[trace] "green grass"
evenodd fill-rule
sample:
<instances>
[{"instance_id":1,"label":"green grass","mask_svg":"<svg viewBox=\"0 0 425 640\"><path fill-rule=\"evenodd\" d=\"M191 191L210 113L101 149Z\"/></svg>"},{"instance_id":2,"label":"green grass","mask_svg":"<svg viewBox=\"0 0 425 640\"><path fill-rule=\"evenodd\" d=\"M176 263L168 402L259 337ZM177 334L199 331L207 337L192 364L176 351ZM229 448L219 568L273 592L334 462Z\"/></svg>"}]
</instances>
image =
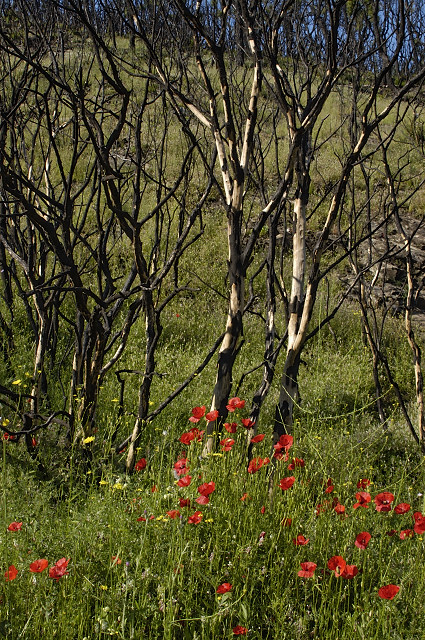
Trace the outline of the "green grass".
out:
<instances>
[{"instance_id":1,"label":"green grass","mask_svg":"<svg viewBox=\"0 0 425 640\"><path fill-rule=\"evenodd\" d=\"M247 628L247 638L327 638L423 638L423 592L425 586L421 562L424 550L423 535L400 540L399 531L413 527L412 511L423 511L424 461L390 430L385 437L375 426L361 435L354 429L364 416L353 417L352 434L317 418L306 418L296 426L290 457L303 457L306 465L289 472L286 462L279 460L270 485L269 465L252 474L246 473L244 428L238 427L233 450L201 459L201 443L180 444L178 437L189 428L190 404L179 421L158 423L147 432L138 454L147 459L147 467L129 478L118 472L119 460L109 464L100 458L82 481L75 468L63 469L62 483L40 481L30 463L18 463L19 451L13 443L3 442L0 530L0 554L3 574L13 564L19 572L14 581L0 580L0 638L56 638L230 638L237 624ZM394 493L394 504L407 501L412 507L408 514L378 513L372 498L382 490ZM339 554L360 570L353 579L336 578L327 568L328 559ZM179 488L171 469L184 450L187 454L191 486ZM372 500L368 509L353 509L359 479L370 478ZM196 505L197 487L212 480L216 487L207 505ZM47 571L62 557L69 558L68 574L56 581L50 578ZM392 601L380 600L376 591L384 584L396 584L401 589ZM299 578L300 562L313 561L318 565L313 578ZM354 544L357 533L368 530L372 537L366 550L359 550ZM28 566L38 558L48 559L49 567L41 573L32 573ZM269 437L255 445L255 456L270 456ZM281 478L293 475L297 478L292 488L283 492L278 485ZM189 524L188 517L198 510L204 515L200 524ZM220 596L215 592L221 583L231 583L232 590ZM310 540L305 546L295 546L292 539L301 534ZM347 508L341 516L332 508L336 499ZM13 533L6 529L11 522L22 522L22 529ZM179 498L190 498L192 507L179 507ZM332 478L334 488L331 494L325 493L328 478ZM182 516L172 519L166 513L177 508ZM285 518L293 519L290 527L281 525ZM398 533L390 537L386 533L394 528ZM95 442L95 451L101 450L101 442ZM244 410L235 418L240 423ZM316 514L319 502L324 510Z\"/></svg>"}]
</instances>

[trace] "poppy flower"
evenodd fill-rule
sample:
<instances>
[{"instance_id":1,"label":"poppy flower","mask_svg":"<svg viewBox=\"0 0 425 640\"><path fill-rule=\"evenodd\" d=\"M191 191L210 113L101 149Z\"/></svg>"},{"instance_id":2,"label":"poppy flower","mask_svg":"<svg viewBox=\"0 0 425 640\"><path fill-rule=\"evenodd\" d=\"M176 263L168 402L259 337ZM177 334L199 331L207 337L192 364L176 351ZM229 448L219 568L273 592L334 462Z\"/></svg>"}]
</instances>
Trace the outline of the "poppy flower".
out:
<instances>
[{"instance_id":1,"label":"poppy flower","mask_svg":"<svg viewBox=\"0 0 425 640\"><path fill-rule=\"evenodd\" d=\"M297 572L299 577L310 578L314 576L315 569L317 568L317 564L313 562L301 562L300 564L301 566L301 570Z\"/></svg>"},{"instance_id":2,"label":"poppy flower","mask_svg":"<svg viewBox=\"0 0 425 640\"><path fill-rule=\"evenodd\" d=\"M226 407L229 412L233 412L238 409L243 409L245 405L245 401L240 399L239 397L234 397L229 400L228 406L227 404Z\"/></svg>"},{"instance_id":3,"label":"poppy flower","mask_svg":"<svg viewBox=\"0 0 425 640\"><path fill-rule=\"evenodd\" d=\"M205 405L201 407L197 406L192 409L192 414L189 418L189 421L193 423L198 423L201 418L205 415L206 408Z\"/></svg>"},{"instance_id":4,"label":"poppy flower","mask_svg":"<svg viewBox=\"0 0 425 640\"><path fill-rule=\"evenodd\" d=\"M345 513L345 506L341 504L339 502L335 505L334 510L336 513L341 515Z\"/></svg>"},{"instance_id":5,"label":"poppy flower","mask_svg":"<svg viewBox=\"0 0 425 640\"><path fill-rule=\"evenodd\" d=\"M412 538L414 535L414 531L410 529L405 529L407 530L402 530L400 533L400 539L404 540L404 539L408 538Z\"/></svg>"},{"instance_id":6,"label":"poppy flower","mask_svg":"<svg viewBox=\"0 0 425 640\"><path fill-rule=\"evenodd\" d=\"M247 628L239 625L235 627L232 629L234 635L246 635L247 633Z\"/></svg>"},{"instance_id":7,"label":"poppy flower","mask_svg":"<svg viewBox=\"0 0 425 640\"><path fill-rule=\"evenodd\" d=\"M241 420L243 426L247 429L254 427L255 423L255 422L248 418L245 418Z\"/></svg>"},{"instance_id":8,"label":"poppy flower","mask_svg":"<svg viewBox=\"0 0 425 640\"><path fill-rule=\"evenodd\" d=\"M293 458L291 463L288 466L288 470L293 470L297 467L304 467L305 465L305 463L303 459L297 458Z\"/></svg>"},{"instance_id":9,"label":"poppy flower","mask_svg":"<svg viewBox=\"0 0 425 640\"><path fill-rule=\"evenodd\" d=\"M286 434L282 434L284 435L280 436L279 441L274 445L275 453L275 457L277 457L276 454L278 454L282 451L285 451L287 453L293 444L293 436Z\"/></svg>"},{"instance_id":10,"label":"poppy flower","mask_svg":"<svg viewBox=\"0 0 425 640\"><path fill-rule=\"evenodd\" d=\"M199 497L195 499L195 502L201 505L205 505L209 503L210 500L209 500L208 496L202 495L199 496Z\"/></svg>"},{"instance_id":11,"label":"poppy flower","mask_svg":"<svg viewBox=\"0 0 425 640\"><path fill-rule=\"evenodd\" d=\"M228 592L232 590L232 586L230 583L224 582L226 583L223 583L217 587L216 592L218 594L223 594Z\"/></svg>"},{"instance_id":12,"label":"poppy flower","mask_svg":"<svg viewBox=\"0 0 425 640\"><path fill-rule=\"evenodd\" d=\"M145 458L142 458L136 462L134 467L135 471L140 471L146 468L147 464L147 462Z\"/></svg>"},{"instance_id":13,"label":"poppy flower","mask_svg":"<svg viewBox=\"0 0 425 640\"><path fill-rule=\"evenodd\" d=\"M281 522L281 526L288 527L290 527L292 523L292 519L288 517L284 517Z\"/></svg>"},{"instance_id":14,"label":"poppy flower","mask_svg":"<svg viewBox=\"0 0 425 640\"><path fill-rule=\"evenodd\" d=\"M341 576L346 566L346 561L340 556L333 556L333 557L329 559L327 565L330 570L334 571L335 578Z\"/></svg>"},{"instance_id":15,"label":"poppy flower","mask_svg":"<svg viewBox=\"0 0 425 640\"><path fill-rule=\"evenodd\" d=\"M214 410L209 412L205 415L206 420L209 422L213 422L217 419L219 415L219 411L218 410Z\"/></svg>"},{"instance_id":16,"label":"poppy flower","mask_svg":"<svg viewBox=\"0 0 425 640\"><path fill-rule=\"evenodd\" d=\"M394 513L399 514L403 514L407 513L411 509L411 505L407 503L398 503L394 508Z\"/></svg>"},{"instance_id":17,"label":"poppy flower","mask_svg":"<svg viewBox=\"0 0 425 640\"><path fill-rule=\"evenodd\" d=\"M366 489L369 485L370 487L371 482L369 479L365 478L364 479L360 479L357 484L357 488L362 489Z\"/></svg>"},{"instance_id":18,"label":"poppy flower","mask_svg":"<svg viewBox=\"0 0 425 640\"><path fill-rule=\"evenodd\" d=\"M293 544L296 546L304 546L308 544L309 540L309 537L308 539L304 537L304 536L300 534L295 538L293 540Z\"/></svg>"},{"instance_id":19,"label":"poppy flower","mask_svg":"<svg viewBox=\"0 0 425 640\"><path fill-rule=\"evenodd\" d=\"M185 475L178 480L177 485L180 487L185 487L189 486L192 478L190 475Z\"/></svg>"},{"instance_id":20,"label":"poppy flower","mask_svg":"<svg viewBox=\"0 0 425 640\"><path fill-rule=\"evenodd\" d=\"M365 492L358 492L359 493L356 493L357 504L356 502L353 506L354 509L360 508L358 507L368 508L368 504L371 500L371 497L369 493Z\"/></svg>"},{"instance_id":21,"label":"poppy flower","mask_svg":"<svg viewBox=\"0 0 425 640\"><path fill-rule=\"evenodd\" d=\"M244 501L248 498L249 498L248 492L247 494L246 492L241 496L240 501Z\"/></svg>"},{"instance_id":22,"label":"poppy flower","mask_svg":"<svg viewBox=\"0 0 425 640\"><path fill-rule=\"evenodd\" d=\"M264 439L265 435L263 434L258 434L251 439L251 443L256 443L260 442Z\"/></svg>"},{"instance_id":23,"label":"poppy flower","mask_svg":"<svg viewBox=\"0 0 425 640\"><path fill-rule=\"evenodd\" d=\"M396 529L392 529L388 531L387 530L386 535L388 535L390 537L391 537L398 533Z\"/></svg>"},{"instance_id":24,"label":"poppy flower","mask_svg":"<svg viewBox=\"0 0 425 640\"><path fill-rule=\"evenodd\" d=\"M118 556L111 555L111 561L113 566L120 565L122 564L122 559ZM63 557L62 562L66 561L65 557L64 559ZM62 561L58 561L60 564L61 562ZM54 565L57 566L57 563Z\"/></svg>"},{"instance_id":25,"label":"poppy flower","mask_svg":"<svg viewBox=\"0 0 425 640\"><path fill-rule=\"evenodd\" d=\"M389 492L383 492L376 495L374 499L376 506L376 510L379 512L389 512L391 509L391 504L394 499L394 495Z\"/></svg>"},{"instance_id":26,"label":"poppy flower","mask_svg":"<svg viewBox=\"0 0 425 640\"><path fill-rule=\"evenodd\" d=\"M182 434L179 439L180 442L186 445L188 445L194 440L196 436L195 436L194 432L190 431L189 431Z\"/></svg>"},{"instance_id":27,"label":"poppy flower","mask_svg":"<svg viewBox=\"0 0 425 640\"><path fill-rule=\"evenodd\" d=\"M39 559L31 563L29 568L31 572L36 573L40 573L46 569L48 565L48 560L46 559Z\"/></svg>"},{"instance_id":28,"label":"poppy flower","mask_svg":"<svg viewBox=\"0 0 425 640\"><path fill-rule=\"evenodd\" d=\"M188 461L186 457L181 457L174 465L174 470L175 472L178 476L187 474L189 470Z\"/></svg>"},{"instance_id":29,"label":"poppy flower","mask_svg":"<svg viewBox=\"0 0 425 640\"><path fill-rule=\"evenodd\" d=\"M167 511L166 513L171 519L175 519L175 518L180 516L180 512L177 510L169 510L171 511Z\"/></svg>"},{"instance_id":30,"label":"poppy flower","mask_svg":"<svg viewBox=\"0 0 425 640\"><path fill-rule=\"evenodd\" d=\"M328 479L326 482L326 486L325 493L331 493L334 489L334 487L332 478L328 478Z\"/></svg>"},{"instance_id":31,"label":"poppy flower","mask_svg":"<svg viewBox=\"0 0 425 640\"><path fill-rule=\"evenodd\" d=\"M12 532L15 532L21 529L23 524L22 522L11 522L7 528L7 529Z\"/></svg>"},{"instance_id":32,"label":"poppy flower","mask_svg":"<svg viewBox=\"0 0 425 640\"><path fill-rule=\"evenodd\" d=\"M293 476L289 476L291 477L286 477L280 480L279 485L279 486L283 492L284 491L290 489L293 485L295 481L295 477Z\"/></svg>"},{"instance_id":33,"label":"poppy flower","mask_svg":"<svg viewBox=\"0 0 425 640\"><path fill-rule=\"evenodd\" d=\"M383 599L392 600L398 592L399 592L400 588L399 586L393 584L389 584L389 585L382 586L378 591L378 596Z\"/></svg>"},{"instance_id":34,"label":"poppy flower","mask_svg":"<svg viewBox=\"0 0 425 640\"><path fill-rule=\"evenodd\" d=\"M199 486L197 490L200 494L204 496L208 496L209 495L215 491L215 483L212 481L203 484Z\"/></svg>"},{"instance_id":35,"label":"poppy flower","mask_svg":"<svg viewBox=\"0 0 425 640\"><path fill-rule=\"evenodd\" d=\"M62 577L70 573L66 570L70 559L62 558L56 562L54 566L49 569L49 577L57 581ZM113 556L113 560L115 560L114 564L121 564L122 561L117 557Z\"/></svg>"},{"instance_id":36,"label":"poppy flower","mask_svg":"<svg viewBox=\"0 0 425 640\"><path fill-rule=\"evenodd\" d=\"M221 440L220 443L222 447L222 451L230 451L235 443L235 440L231 438L225 438Z\"/></svg>"},{"instance_id":37,"label":"poppy flower","mask_svg":"<svg viewBox=\"0 0 425 640\"><path fill-rule=\"evenodd\" d=\"M195 513L191 515L188 519L188 523L193 524L199 524L201 521L203 517L203 515L201 511L196 511Z\"/></svg>"},{"instance_id":38,"label":"poppy flower","mask_svg":"<svg viewBox=\"0 0 425 640\"><path fill-rule=\"evenodd\" d=\"M235 433L237 430L237 423L235 422L233 422L230 424L226 422L225 424L224 422L224 427L228 433Z\"/></svg>"},{"instance_id":39,"label":"poppy flower","mask_svg":"<svg viewBox=\"0 0 425 640\"><path fill-rule=\"evenodd\" d=\"M247 469L248 473L253 474L257 472L263 466L264 462L264 460L260 457L256 457L250 460L250 461Z\"/></svg>"},{"instance_id":40,"label":"poppy flower","mask_svg":"<svg viewBox=\"0 0 425 640\"><path fill-rule=\"evenodd\" d=\"M355 546L361 550L365 550L367 547L371 538L371 534L365 531L360 533L356 536L355 542Z\"/></svg>"},{"instance_id":41,"label":"poppy flower","mask_svg":"<svg viewBox=\"0 0 425 640\"><path fill-rule=\"evenodd\" d=\"M260 510L260 513L263 514L265 513L266 509L267 508L263 505Z\"/></svg>"},{"instance_id":42,"label":"poppy flower","mask_svg":"<svg viewBox=\"0 0 425 640\"><path fill-rule=\"evenodd\" d=\"M415 518L414 532L418 534L419 535L425 533L425 516L420 515L419 517Z\"/></svg>"},{"instance_id":43,"label":"poppy flower","mask_svg":"<svg viewBox=\"0 0 425 640\"><path fill-rule=\"evenodd\" d=\"M139 517L137 519L138 522L143 521L141 522L146 522L147 520L147 518L143 516ZM153 520L155 516L153 515L152 514L149 518L149 520Z\"/></svg>"},{"instance_id":44,"label":"poppy flower","mask_svg":"<svg viewBox=\"0 0 425 640\"><path fill-rule=\"evenodd\" d=\"M5 573L4 576L5 574L6 581L12 581L17 577L18 573L18 571L14 565L11 565Z\"/></svg>"},{"instance_id":45,"label":"poppy flower","mask_svg":"<svg viewBox=\"0 0 425 640\"><path fill-rule=\"evenodd\" d=\"M342 577L346 579L351 579L355 577L358 573L359 569L356 565L346 565L344 569L341 574L341 578Z\"/></svg>"},{"instance_id":46,"label":"poppy flower","mask_svg":"<svg viewBox=\"0 0 425 640\"><path fill-rule=\"evenodd\" d=\"M190 507L190 499L180 498L179 501L179 506L182 508L186 507Z\"/></svg>"}]
</instances>

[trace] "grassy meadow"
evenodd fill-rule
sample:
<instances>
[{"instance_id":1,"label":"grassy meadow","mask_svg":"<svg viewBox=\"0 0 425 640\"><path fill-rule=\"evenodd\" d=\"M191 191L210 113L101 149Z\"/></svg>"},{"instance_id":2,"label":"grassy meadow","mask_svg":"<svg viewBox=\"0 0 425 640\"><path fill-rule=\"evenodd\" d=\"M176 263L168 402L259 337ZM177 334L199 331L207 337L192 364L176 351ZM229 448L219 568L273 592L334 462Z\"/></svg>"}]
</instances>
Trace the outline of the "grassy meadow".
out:
<instances>
[{"instance_id":1,"label":"grassy meadow","mask_svg":"<svg viewBox=\"0 0 425 640\"><path fill-rule=\"evenodd\" d=\"M403 429L396 404L386 432L378 425L374 411L371 376L366 366L356 315L349 309L332 324L337 342L323 331L307 350L300 383L303 398L298 408L292 443L286 440L278 451L271 450L273 398L269 400L258 428L259 439L254 446L254 461L247 470L245 420L248 405L230 413L217 452L205 459L200 456L206 415L191 423L192 409L208 404L213 365L174 403L143 431L136 474L128 478L124 473L125 452L112 456L108 437L118 420L131 423L131 416L117 417L115 397L102 397L102 423L93 443L95 457L89 471L82 471L78 454L53 445L45 441L45 459L53 471L48 479L41 479L35 463L26 458L22 446L2 440L0 535L2 578L0 582L0 637L14 638L196 638L203 639L236 637L285 639L406 638L419 640L425 635L424 574L424 460ZM212 332L218 317L180 325L188 365L200 356L199 327ZM182 302L169 321L169 334L177 335L177 324L194 311ZM177 374L165 349L157 368L168 372L161 385L170 385ZM399 382L408 385L408 356L400 348ZM238 394L248 396L255 381L248 380ZM248 345L239 366L244 369L252 345Z\"/></svg>"}]
</instances>

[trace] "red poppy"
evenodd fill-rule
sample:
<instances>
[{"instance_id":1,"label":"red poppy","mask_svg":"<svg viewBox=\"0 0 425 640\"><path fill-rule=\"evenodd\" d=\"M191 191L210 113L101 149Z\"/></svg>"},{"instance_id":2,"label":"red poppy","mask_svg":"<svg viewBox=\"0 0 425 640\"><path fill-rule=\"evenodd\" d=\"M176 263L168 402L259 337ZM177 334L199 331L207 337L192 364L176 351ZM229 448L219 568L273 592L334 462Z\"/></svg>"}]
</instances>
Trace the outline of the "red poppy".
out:
<instances>
[{"instance_id":1,"label":"red poppy","mask_svg":"<svg viewBox=\"0 0 425 640\"><path fill-rule=\"evenodd\" d=\"M3 439L7 441L8 440L13 441L17 439L17 436L6 433L3 434Z\"/></svg>"},{"instance_id":2,"label":"red poppy","mask_svg":"<svg viewBox=\"0 0 425 640\"><path fill-rule=\"evenodd\" d=\"M333 557L329 559L327 565L330 570L334 571L335 578L341 576L346 566L346 561L340 556L333 556Z\"/></svg>"},{"instance_id":3,"label":"red poppy","mask_svg":"<svg viewBox=\"0 0 425 640\"><path fill-rule=\"evenodd\" d=\"M190 475L185 475L178 480L177 485L180 487L185 487L189 486L192 478Z\"/></svg>"},{"instance_id":4,"label":"red poppy","mask_svg":"<svg viewBox=\"0 0 425 640\"><path fill-rule=\"evenodd\" d=\"M281 526L290 527L292 523L292 519L288 517L284 517L281 522Z\"/></svg>"},{"instance_id":5,"label":"red poppy","mask_svg":"<svg viewBox=\"0 0 425 640\"><path fill-rule=\"evenodd\" d=\"M290 489L293 485L295 481L295 477L293 476L289 476L291 477L286 477L280 480L279 485L279 486L283 492L284 491Z\"/></svg>"},{"instance_id":6,"label":"red poppy","mask_svg":"<svg viewBox=\"0 0 425 640\"><path fill-rule=\"evenodd\" d=\"M23 522L11 522L7 528L7 529L12 532L15 532L21 529L23 524Z\"/></svg>"},{"instance_id":7,"label":"red poppy","mask_svg":"<svg viewBox=\"0 0 425 640\"><path fill-rule=\"evenodd\" d=\"M292 447L293 443L293 436L286 434L282 434L284 435L280 436L279 440L274 446L274 448L277 453L283 451L288 452L291 447Z\"/></svg>"},{"instance_id":8,"label":"red poppy","mask_svg":"<svg viewBox=\"0 0 425 640\"><path fill-rule=\"evenodd\" d=\"M201 511L196 511L193 515L188 518L188 523L193 524L199 524L201 521L203 517L203 515Z\"/></svg>"},{"instance_id":9,"label":"red poppy","mask_svg":"<svg viewBox=\"0 0 425 640\"><path fill-rule=\"evenodd\" d=\"M357 484L357 488L362 489L366 489L369 485L370 487L371 482L369 479L365 478L364 479L360 479Z\"/></svg>"},{"instance_id":10,"label":"red poppy","mask_svg":"<svg viewBox=\"0 0 425 640\"><path fill-rule=\"evenodd\" d=\"M355 546L361 550L365 550L367 547L371 538L371 534L365 531L360 533L356 536L355 542Z\"/></svg>"},{"instance_id":11,"label":"red poppy","mask_svg":"<svg viewBox=\"0 0 425 640\"><path fill-rule=\"evenodd\" d=\"M189 430L191 431L185 432L180 436L179 441L184 444L187 445L189 445L195 438L196 437L193 431Z\"/></svg>"},{"instance_id":12,"label":"red poppy","mask_svg":"<svg viewBox=\"0 0 425 640\"><path fill-rule=\"evenodd\" d=\"M368 508L368 504L371 500L371 497L369 493L365 492L357 492L356 495L357 502L353 506L354 509L357 509L359 507Z\"/></svg>"},{"instance_id":13,"label":"red poppy","mask_svg":"<svg viewBox=\"0 0 425 640\"><path fill-rule=\"evenodd\" d=\"M34 449L37 445L38 444L36 439L33 437L32 436L31 443L32 447L34 447Z\"/></svg>"},{"instance_id":14,"label":"red poppy","mask_svg":"<svg viewBox=\"0 0 425 640\"><path fill-rule=\"evenodd\" d=\"M304 546L308 544L309 540L309 537L308 539L304 537L304 536L300 534L295 538L293 540L293 544L296 546Z\"/></svg>"},{"instance_id":15,"label":"red poppy","mask_svg":"<svg viewBox=\"0 0 425 640\"><path fill-rule=\"evenodd\" d=\"M241 420L243 426L247 429L254 427L255 423L255 422L248 418L245 418Z\"/></svg>"},{"instance_id":16,"label":"red poppy","mask_svg":"<svg viewBox=\"0 0 425 640\"><path fill-rule=\"evenodd\" d=\"M304 460L296 457L297 458L293 458L291 463L288 466L288 470L293 470L297 467L303 467L306 465L305 464Z\"/></svg>"},{"instance_id":17,"label":"red poppy","mask_svg":"<svg viewBox=\"0 0 425 640\"><path fill-rule=\"evenodd\" d=\"M215 483L212 481L203 484L199 486L197 490L200 494L204 496L208 496L209 495L215 491Z\"/></svg>"},{"instance_id":18,"label":"red poppy","mask_svg":"<svg viewBox=\"0 0 425 640\"><path fill-rule=\"evenodd\" d=\"M147 518L143 516L139 517L138 516L137 521L141 522L139 521L146 522L147 520ZM155 516L151 515L149 518L149 520L153 520Z\"/></svg>"},{"instance_id":19,"label":"red poppy","mask_svg":"<svg viewBox=\"0 0 425 640\"><path fill-rule=\"evenodd\" d=\"M415 520L414 531L419 535L421 535L425 533L425 516L420 515L419 517L415 518Z\"/></svg>"},{"instance_id":20,"label":"red poppy","mask_svg":"<svg viewBox=\"0 0 425 640\"><path fill-rule=\"evenodd\" d=\"M231 438L225 438L221 440L220 443L222 447L222 451L230 451L235 443L235 440Z\"/></svg>"},{"instance_id":21,"label":"red poppy","mask_svg":"<svg viewBox=\"0 0 425 640\"><path fill-rule=\"evenodd\" d=\"M376 495L374 499L376 506L376 510L379 512L389 512L391 509L391 504L394 499L394 495L389 492L383 492Z\"/></svg>"},{"instance_id":22,"label":"red poppy","mask_svg":"<svg viewBox=\"0 0 425 640\"><path fill-rule=\"evenodd\" d=\"M317 568L317 564L313 562L301 562L300 564L301 566L301 570L297 572L299 577L310 578L314 576L315 569Z\"/></svg>"},{"instance_id":23,"label":"red poppy","mask_svg":"<svg viewBox=\"0 0 425 640\"><path fill-rule=\"evenodd\" d=\"M400 503L396 505L394 509L394 513L399 514L403 514L407 513L411 509L411 505L407 503Z\"/></svg>"},{"instance_id":24,"label":"red poppy","mask_svg":"<svg viewBox=\"0 0 425 640\"><path fill-rule=\"evenodd\" d=\"M183 475L187 474L189 470L188 461L186 457L181 457L174 465L174 470L177 475Z\"/></svg>"},{"instance_id":25,"label":"red poppy","mask_svg":"<svg viewBox=\"0 0 425 640\"><path fill-rule=\"evenodd\" d=\"M346 579L351 579L355 577L358 573L358 567L355 565L346 565L344 569L341 574L341 578L342 577Z\"/></svg>"},{"instance_id":26,"label":"red poppy","mask_svg":"<svg viewBox=\"0 0 425 640\"><path fill-rule=\"evenodd\" d=\"M400 533L400 539L404 540L404 539L408 538L412 538L414 535L414 531L410 529L405 529L407 530L402 530Z\"/></svg>"},{"instance_id":27,"label":"red poppy","mask_svg":"<svg viewBox=\"0 0 425 640\"><path fill-rule=\"evenodd\" d=\"M14 565L11 565L4 575L5 575L6 581L12 581L17 577L18 573L18 571Z\"/></svg>"},{"instance_id":28,"label":"red poppy","mask_svg":"<svg viewBox=\"0 0 425 640\"><path fill-rule=\"evenodd\" d=\"M145 458L141 458L141 459L137 461L134 467L135 471L140 471L146 468L147 464L147 462Z\"/></svg>"},{"instance_id":29,"label":"red poppy","mask_svg":"<svg viewBox=\"0 0 425 640\"><path fill-rule=\"evenodd\" d=\"M336 513L341 515L345 513L345 506L341 504L339 502L335 505L334 510Z\"/></svg>"},{"instance_id":30,"label":"red poppy","mask_svg":"<svg viewBox=\"0 0 425 640\"><path fill-rule=\"evenodd\" d=\"M253 443L257 443L260 442L264 439L265 435L263 434L259 434L255 436L251 439L252 444Z\"/></svg>"},{"instance_id":31,"label":"red poppy","mask_svg":"<svg viewBox=\"0 0 425 640\"><path fill-rule=\"evenodd\" d=\"M198 406L193 408L191 417L189 417L189 421L193 423L198 423L201 418L205 415L206 408L205 405L201 407Z\"/></svg>"},{"instance_id":32,"label":"red poppy","mask_svg":"<svg viewBox=\"0 0 425 640\"><path fill-rule=\"evenodd\" d=\"M265 506L263 505L260 510L261 514L264 514L266 510Z\"/></svg>"},{"instance_id":33,"label":"red poppy","mask_svg":"<svg viewBox=\"0 0 425 640\"><path fill-rule=\"evenodd\" d=\"M251 459L249 463L247 471L249 472L247 473L253 474L257 472L263 466L264 462L264 460L260 457L256 457L252 459Z\"/></svg>"},{"instance_id":34,"label":"red poppy","mask_svg":"<svg viewBox=\"0 0 425 640\"><path fill-rule=\"evenodd\" d=\"M392 600L398 592L399 592L400 588L399 586L393 584L389 584L389 585L382 586L378 591L378 596L381 598L385 599Z\"/></svg>"},{"instance_id":35,"label":"red poppy","mask_svg":"<svg viewBox=\"0 0 425 640\"><path fill-rule=\"evenodd\" d=\"M190 499L179 498L179 506L182 508L186 507L190 507Z\"/></svg>"},{"instance_id":36,"label":"red poppy","mask_svg":"<svg viewBox=\"0 0 425 640\"><path fill-rule=\"evenodd\" d=\"M213 422L217 419L219 415L219 411L218 410L214 410L209 412L205 415L206 420L209 422Z\"/></svg>"},{"instance_id":37,"label":"red poppy","mask_svg":"<svg viewBox=\"0 0 425 640\"><path fill-rule=\"evenodd\" d=\"M226 583L223 583L217 587L216 592L218 594L223 594L228 592L232 590L232 586L230 583L224 582Z\"/></svg>"},{"instance_id":38,"label":"red poppy","mask_svg":"<svg viewBox=\"0 0 425 640\"><path fill-rule=\"evenodd\" d=\"M111 561L114 566L123 564L122 563L122 559L117 556L112 555L111 560ZM66 562L66 563L65 567L68 563L64 557L61 561L57 561L60 563ZM56 566L59 564L57 563L54 565Z\"/></svg>"},{"instance_id":39,"label":"red poppy","mask_svg":"<svg viewBox=\"0 0 425 640\"><path fill-rule=\"evenodd\" d=\"M247 628L239 625L233 628L233 634L236 635L246 635L247 633Z\"/></svg>"},{"instance_id":40,"label":"red poppy","mask_svg":"<svg viewBox=\"0 0 425 640\"><path fill-rule=\"evenodd\" d=\"M326 482L326 486L325 493L331 493L334 489L334 487L332 478L328 478L328 479Z\"/></svg>"},{"instance_id":41,"label":"red poppy","mask_svg":"<svg viewBox=\"0 0 425 640\"><path fill-rule=\"evenodd\" d=\"M199 496L199 497L195 499L195 502L201 505L205 505L209 503L210 500L209 500L208 496L202 495Z\"/></svg>"},{"instance_id":42,"label":"red poppy","mask_svg":"<svg viewBox=\"0 0 425 640\"><path fill-rule=\"evenodd\" d=\"M167 511L166 513L171 519L175 519L175 518L180 516L180 512L177 510L169 510L171 511Z\"/></svg>"},{"instance_id":43,"label":"red poppy","mask_svg":"<svg viewBox=\"0 0 425 640\"><path fill-rule=\"evenodd\" d=\"M48 560L46 559L39 559L31 563L29 568L31 572L36 573L40 573L46 569L48 565Z\"/></svg>"},{"instance_id":44,"label":"red poppy","mask_svg":"<svg viewBox=\"0 0 425 640\"><path fill-rule=\"evenodd\" d=\"M57 581L62 577L70 573L66 570L70 559L62 558L56 562L54 566L49 569L49 577ZM118 557L112 556L112 559L115 561L114 564L121 564L122 561Z\"/></svg>"},{"instance_id":45,"label":"red poppy","mask_svg":"<svg viewBox=\"0 0 425 640\"><path fill-rule=\"evenodd\" d=\"M245 501L248 497L249 499L249 497L248 493L244 493L241 497L240 499L241 501Z\"/></svg>"},{"instance_id":46,"label":"red poppy","mask_svg":"<svg viewBox=\"0 0 425 640\"><path fill-rule=\"evenodd\" d=\"M224 423L224 427L228 433L235 433L237 430L237 423L235 422L230 423L232 424L226 423Z\"/></svg>"},{"instance_id":47,"label":"red poppy","mask_svg":"<svg viewBox=\"0 0 425 640\"><path fill-rule=\"evenodd\" d=\"M391 529L391 530L386 532L386 536L387 535L390 537L394 536L397 532L397 530L395 529Z\"/></svg>"},{"instance_id":48,"label":"red poppy","mask_svg":"<svg viewBox=\"0 0 425 640\"><path fill-rule=\"evenodd\" d=\"M240 399L239 397L234 397L229 400L228 406L227 404L226 407L229 412L233 412L238 409L243 409L245 405L245 401Z\"/></svg>"}]
</instances>

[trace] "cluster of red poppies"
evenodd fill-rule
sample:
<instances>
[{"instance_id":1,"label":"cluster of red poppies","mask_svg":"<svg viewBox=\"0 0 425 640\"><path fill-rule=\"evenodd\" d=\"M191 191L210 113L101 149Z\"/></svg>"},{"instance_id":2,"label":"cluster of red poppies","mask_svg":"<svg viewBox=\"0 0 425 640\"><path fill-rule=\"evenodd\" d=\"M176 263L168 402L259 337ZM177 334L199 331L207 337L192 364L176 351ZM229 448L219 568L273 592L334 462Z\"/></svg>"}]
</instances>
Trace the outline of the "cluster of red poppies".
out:
<instances>
[{"instance_id":1,"label":"cluster of red poppies","mask_svg":"<svg viewBox=\"0 0 425 640\"><path fill-rule=\"evenodd\" d=\"M64 557L58 560L49 570L49 577L57 581L64 576L68 574L67 567L70 559ZM47 568L49 563L48 560L43 558L44 559L38 559L31 563L28 570L33 573L42 573ZM12 564L4 574L6 581L12 581L16 579L19 572L17 568ZM21 522L13 522L8 525L8 530L12 532L16 532L21 530L23 523Z\"/></svg>"}]
</instances>

